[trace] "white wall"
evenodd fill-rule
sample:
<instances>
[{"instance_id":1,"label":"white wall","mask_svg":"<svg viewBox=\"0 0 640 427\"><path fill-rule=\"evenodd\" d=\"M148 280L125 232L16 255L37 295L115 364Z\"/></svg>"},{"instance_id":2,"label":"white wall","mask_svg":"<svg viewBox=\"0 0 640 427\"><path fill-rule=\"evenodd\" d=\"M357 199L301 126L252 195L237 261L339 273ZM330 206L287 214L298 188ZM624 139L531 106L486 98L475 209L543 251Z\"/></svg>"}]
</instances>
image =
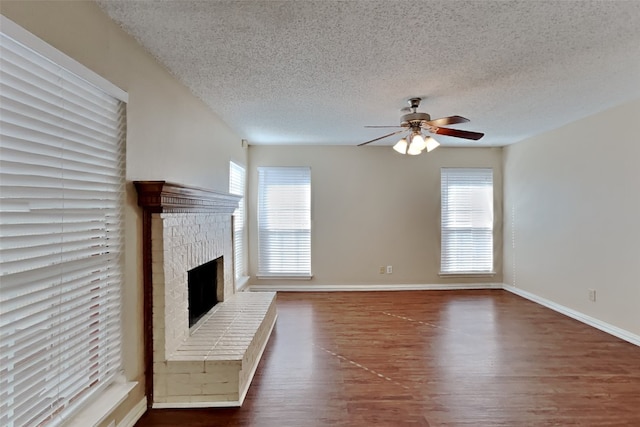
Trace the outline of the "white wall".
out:
<instances>
[{"instance_id":1,"label":"white wall","mask_svg":"<svg viewBox=\"0 0 640 427\"><path fill-rule=\"evenodd\" d=\"M432 152L416 156L402 156L386 146L351 147L343 146L310 147L297 146L249 146L249 192L248 196L250 264L251 285L274 284L282 281L255 279L257 268L257 226L256 222L257 176L256 168L262 166L310 166L312 193L312 272L314 276L311 282L285 281L285 284L339 285L370 284L439 284L469 282L502 282L502 258L502 153L502 148L451 148L441 147ZM494 167L496 242L496 276L487 278L442 278L438 277L440 249L440 167ZM379 266L393 265L393 275L379 274Z\"/></svg>"},{"instance_id":2,"label":"white wall","mask_svg":"<svg viewBox=\"0 0 640 427\"><path fill-rule=\"evenodd\" d=\"M640 99L504 148L505 209L504 240L504 282L635 334L640 334L640 135L637 130L640 114ZM588 289L596 289L596 302L589 301Z\"/></svg>"},{"instance_id":3,"label":"white wall","mask_svg":"<svg viewBox=\"0 0 640 427\"><path fill-rule=\"evenodd\" d=\"M221 191L228 191L229 160L246 165L246 149L241 148L241 139L186 88L180 84L161 66L102 12L95 3L88 1L2 1L1 10L2 14L128 92L126 157L127 203L125 217L126 249L125 284L123 304L125 374L129 380L138 380L140 384L112 415L105 420L105 425L114 419L119 420L144 396L144 384L142 299L141 214L131 180L164 180Z\"/></svg>"}]
</instances>

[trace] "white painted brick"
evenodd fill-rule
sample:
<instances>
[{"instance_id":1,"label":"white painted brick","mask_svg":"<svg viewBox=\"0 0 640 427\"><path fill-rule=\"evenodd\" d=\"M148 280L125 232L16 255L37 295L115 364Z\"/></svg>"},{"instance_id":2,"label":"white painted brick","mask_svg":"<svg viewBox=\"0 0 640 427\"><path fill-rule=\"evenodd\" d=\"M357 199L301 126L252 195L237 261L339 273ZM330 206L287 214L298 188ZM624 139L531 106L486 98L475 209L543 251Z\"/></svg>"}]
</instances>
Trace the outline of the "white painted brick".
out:
<instances>
[{"instance_id":1,"label":"white painted brick","mask_svg":"<svg viewBox=\"0 0 640 427\"><path fill-rule=\"evenodd\" d=\"M171 395L167 397L165 402L168 403L187 403L192 402L191 397L192 396L175 396Z\"/></svg>"},{"instance_id":2,"label":"white painted brick","mask_svg":"<svg viewBox=\"0 0 640 427\"><path fill-rule=\"evenodd\" d=\"M159 356L164 356L164 353L166 348L166 341L162 335L162 337L158 336L157 339L154 339L153 348L154 353L158 354ZM158 360L164 360L164 357L162 357L162 358Z\"/></svg>"},{"instance_id":3,"label":"white painted brick","mask_svg":"<svg viewBox=\"0 0 640 427\"><path fill-rule=\"evenodd\" d=\"M197 396L202 395L202 384L195 383L191 382L185 383L175 382L177 383L170 383L171 385L167 387L167 392L169 396Z\"/></svg>"},{"instance_id":4,"label":"white painted brick","mask_svg":"<svg viewBox=\"0 0 640 427\"><path fill-rule=\"evenodd\" d=\"M223 300L231 303L234 292L232 259L231 220L230 215L192 214L153 214L152 219L152 232L157 238L152 244L154 251L152 264L154 293L154 358L164 361L154 364L154 380L157 384L158 392L166 385L168 398L158 394L156 401L177 402L206 402L238 399L240 387L240 371L245 382L251 367L243 367L243 358L252 364L257 362L257 352L262 342L267 339L259 327L261 319L251 319L256 316L264 316L269 304L246 311L247 301L236 301L225 310L215 309L211 317L217 317L209 325L206 320L198 330L189 332L188 322L187 270L224 255ZM249 305L254 305L261 298L257 295ZM229 332L232 324L238 331ZM166 351L170 360L164 363ZM193 375L190 379L177 375ZM224 338L217 351L217 344ZM223 385L215 389L215 383ZM255 339L249 334L258 334Z\"/></svg>"},{"instance_id":5,"label":"white painted brick","mask_svg":"<svg viewBox=\"0 0 640 427\"><path fill-rule=\"evenodd\" d=\"M210 373L218 373L224 370L234 370L238 373L242 368L242 360L232 360L226 359L220 360L216 360L208 356L205 362L205 372Z\"/></svg>"},{"instance_id":6,"label":"white painted brick","mask_svg":"<svg viewBox=\"0 0 640 427\"><path fill-rule=\"evenodd\" d=\"M204 363L202 354L190 355L192 354L186 355L179 351L177 351L173 354L172 354L170 358L171 362L179 363L186 362L199 362Z\"/></svg>"},{"instance_id":7,"label":"white painted brick","mask_svg":"<svg viewBox=\"0 0 640 427\"><path fill-rule=\"evenodd\" d=\"M238 401L239 397L239 393L231 393L233 394L229 394L207 395L203 395L202 398L204 401L211 402L231 402Z\"/></svg>"},{"instance_id":8,"label":"white painted brick","mask_svg":"<svg viewBox=\"0 0 640 427\"><path fill-rule=\"evenodd\" d=\"M167 385L166 378L162 375L158 376L157 374L155 377L154 375L154 382L153 386L154 390L154 398L157 402L157 397L163 397L167 396Z\"/></svg>"},{"instance_id":9,"label":"white painted brick","mask_svg":"<svg viewBox=\"0 0 640 427\"><path fill-rule=\"evenodd\" d=\"M167 366L167 362L165 361L160 362L156 361L155 361L153 365L154 373L161 374L165 374L166 372Z\"/></svg>"},{"instance_id":10,"label":"white painted brick","mask_svg":"<svg viewBox=\"0 0 640 427\"><path fill-rule=\"evenodd\" d=\"M238 393L239 388L239 384L237 380L233 382L211 382L204 384L200 384L201 394L207 395L222 394Z\"/></svg>"},{"instance_id":11,"label":"white painted brick","mask_svg":"<svg viewBox=\"0 0 640 427\"><path fill-rule=\"evenodd\" d=\"M213 370L216 372L207 372L200 375L200 382L204 384L207 383L217 383L221 382L230 383L234 383L238 384L239 374L240 370L236 369L238 365L230 369L229 365L220 365Z\"/></svg>"}]
</instances>

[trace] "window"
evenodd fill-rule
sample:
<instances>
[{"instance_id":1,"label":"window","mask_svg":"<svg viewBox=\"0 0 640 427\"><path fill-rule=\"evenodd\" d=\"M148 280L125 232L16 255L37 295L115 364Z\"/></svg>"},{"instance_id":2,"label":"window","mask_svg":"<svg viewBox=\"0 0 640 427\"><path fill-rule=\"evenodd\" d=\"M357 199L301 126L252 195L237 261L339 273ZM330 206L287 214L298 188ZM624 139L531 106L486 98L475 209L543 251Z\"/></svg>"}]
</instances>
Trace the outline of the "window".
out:
<instances>
[{"instance_id":1,"label":"window","mask_svg":"<svg viewBox=\"0 0 640 427\"><path fill-rule=\"evenodd\" d=\"M233 162L230 162L229 192L243 197L233 215L234 219L233 232L234 254L234 264L236 283L239 278L245 275L244 250L244 223L245 201L244 197L245 189L245 169L241 166Z\"/></svg>"},{"instance_id":2,"label":"window","mask_svg":"<svg viewBox=\"0 0 640 427\"><path fill-rule=\"evenodd\" d=\"M258 235L259 241L258 276L277 277L300 277L309 278L311 274L311 267L310 232L311 224L310 167L260 167L258 171Z\"/></svg>"},{"instance_id":3,"label":"window","mask_svg":"<svg viewBox=\"0 0 640 427\"><path fill-rule=\"evenodd\" d=\"M124 105L126 94L3 17L0 38L0 237L0 426L54 426L62 424L84 404L97 396L121 374L121 355L120 296L123 251L122 212L124 200ZM91 83L75 74L76 70L83 75L90 75Z\"/></svg>"},{"instance_id":4,"label":"window","mask_svg":"<svg viewBox=\"0 0 640 427\"><path fill-rule=\"evenodd\" d=\"M441 274L458 274L493 273L493 171L489 168L441 168Z\"/></svg>"}]
</instances>

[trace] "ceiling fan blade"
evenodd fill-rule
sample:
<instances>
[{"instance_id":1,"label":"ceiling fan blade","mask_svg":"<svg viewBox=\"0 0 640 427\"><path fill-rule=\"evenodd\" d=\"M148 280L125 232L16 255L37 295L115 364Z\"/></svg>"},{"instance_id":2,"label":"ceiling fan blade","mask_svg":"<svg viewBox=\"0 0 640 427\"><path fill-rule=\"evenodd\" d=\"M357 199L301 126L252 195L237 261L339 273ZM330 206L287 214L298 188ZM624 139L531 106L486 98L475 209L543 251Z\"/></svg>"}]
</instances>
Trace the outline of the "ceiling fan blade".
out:
<instances>
[{"instance_id":1,"label":"ceiling fan blade","mask_svg":"<svg viewBox=\"0 0 640 427\"><path fill-rule=\"evenodd\" d=\"M407 130L405 129L401 129L401 130L393 132L383 136L364 142L357 145L357 146L361 146L380 140L399 133L404 132Z\"/></svg>"},{"instance_id":2,"label":"ceiling fan blade","mask_svg":"<svg viewBox=\"0 0 640 427\"><path fill-rule=\"evenodd\" d=\"M427 123L430 125L435 126L444 126L456 124L469 122L469 119L459 116L455 115L457 116L452 116L440 118L428 121Z\"/></svg>"},{"instance_id":3,"label":"ceiling fan blade","mask_svg":"<svg viewBox=\"0 0 640 427\"><path fill-rule=\"evenodd\" d=\"M433 127L427 127L426 129L433 133L443 135L461 138L474 140L478 140L484 136L483 133L454 129L447 128Z\"/></svg>"},{"instance_id":4,"label":"ceiling fan blade","mask_svg":"<svg viewBox=\"0 0 640 427\"><path fill-rule=\"evenodd\" d=\"M399 126L395 125L397 126L363 126L366 128L399 128L403 126Z\"/></svg>"}]
</instances>

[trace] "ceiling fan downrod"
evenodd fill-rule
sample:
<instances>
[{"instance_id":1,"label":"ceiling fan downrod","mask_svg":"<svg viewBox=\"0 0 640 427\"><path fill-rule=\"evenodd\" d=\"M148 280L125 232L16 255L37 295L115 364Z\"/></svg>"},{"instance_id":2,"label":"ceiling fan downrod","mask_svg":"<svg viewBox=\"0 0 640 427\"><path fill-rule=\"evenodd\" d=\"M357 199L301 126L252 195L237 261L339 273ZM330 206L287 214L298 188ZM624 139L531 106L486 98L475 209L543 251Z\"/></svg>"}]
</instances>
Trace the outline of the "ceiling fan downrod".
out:
<instances>
[{"instance_id":1,"label":"ceiling fan downrod","mask_svg":"<svg viewBox=\"0 0 640 427\"><path fill-rule=\"evenodd\" d=\"M408 100L410 107L413 111L413 113L416 113L418 107L419 107L421 100L422 99L418 97L416 98L412 98Z\"/></svg>"},{"instance_id":2,"label":"ceiling fan downrod","mask_svg":"<svg viewBox=\"0 0 640 427\"><path fill-rule=\"evenodd\" d=\"M408 100L412 112L402 116L401 121L401 126L405 127L418 128L420 127L423 121L430 121L431 119L430 115L426 113L418 113L417 110L421 102L421 98L412 98Z\"/></svg>"}]
</instances>

